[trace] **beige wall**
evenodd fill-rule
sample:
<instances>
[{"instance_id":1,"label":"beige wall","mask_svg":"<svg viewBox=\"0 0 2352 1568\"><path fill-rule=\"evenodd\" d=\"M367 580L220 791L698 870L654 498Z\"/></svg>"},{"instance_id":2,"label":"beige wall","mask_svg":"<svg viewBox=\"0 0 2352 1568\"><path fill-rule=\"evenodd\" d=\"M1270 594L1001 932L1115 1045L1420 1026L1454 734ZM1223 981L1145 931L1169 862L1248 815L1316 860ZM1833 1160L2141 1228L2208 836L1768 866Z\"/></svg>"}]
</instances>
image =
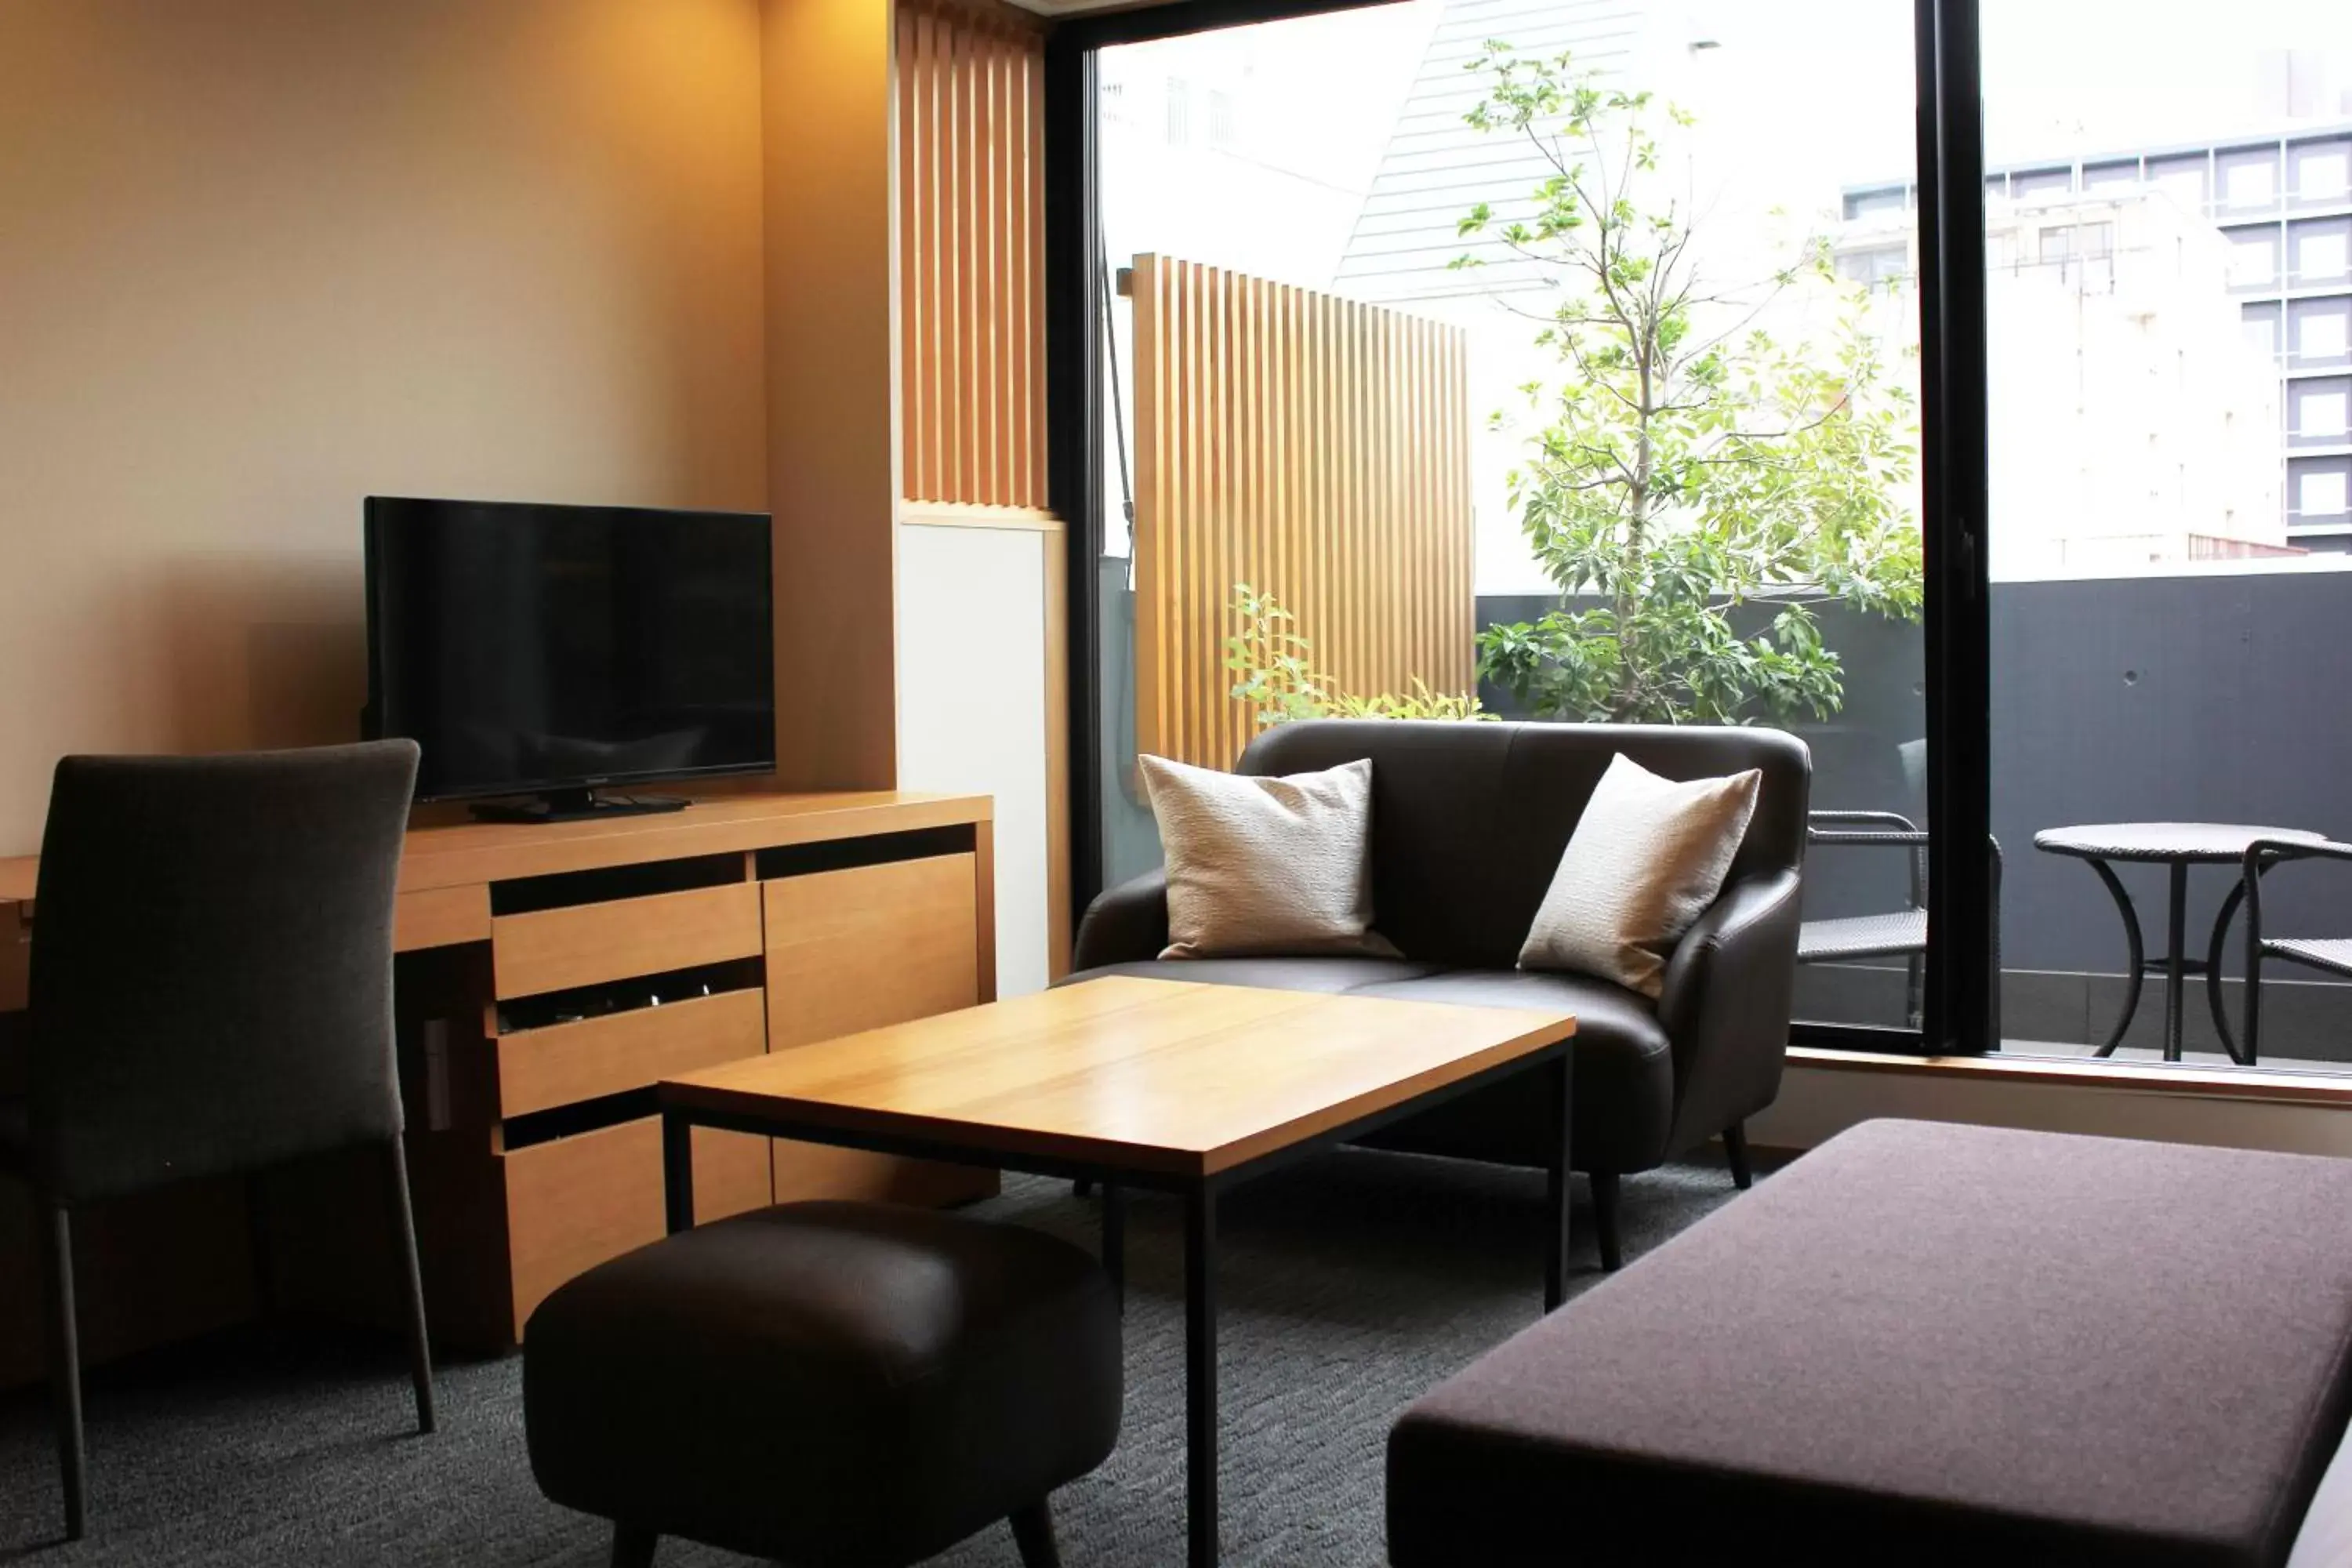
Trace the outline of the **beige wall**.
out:
<instances>
[{"instance_id":1,"label":"beige wall","mask_svg":"<svg viewBox=\"0 0 2352 1568\"><path fill-rule=\"evenodd\" d=\"M0 856L36 848L52 762L68 750L197 750L353 735L364 679L358 548L361 498L372 492L765 509L761 26L758 0L0 0Z\"/></svg>"},{"instance_id":2,"label":"beige wall","mask_svg":"<svg viewBox=\"0 0 2352 1568\"><path fill-rule=\"evenodd\" d=\"M895 517L898 489L893 183L891 0L767 0L763 33L766 322L769 484L775 525L778 777L794 788L883 788L896 784Z\"/></svg>"}]
</instances>

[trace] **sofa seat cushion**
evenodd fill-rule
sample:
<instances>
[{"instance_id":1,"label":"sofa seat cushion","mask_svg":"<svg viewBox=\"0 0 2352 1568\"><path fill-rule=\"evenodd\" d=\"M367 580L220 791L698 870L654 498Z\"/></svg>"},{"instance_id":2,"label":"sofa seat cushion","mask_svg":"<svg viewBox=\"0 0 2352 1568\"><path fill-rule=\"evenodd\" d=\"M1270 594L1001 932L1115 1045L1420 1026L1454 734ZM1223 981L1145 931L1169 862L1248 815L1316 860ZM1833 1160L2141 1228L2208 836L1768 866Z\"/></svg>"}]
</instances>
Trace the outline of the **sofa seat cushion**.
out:
<instances>
[{"instance_id":1,"label":"sofa seat cushion","mask_svg":"<svg viewBox=\"0 0 2352 1568\"><path fill-rule=\"evenodd\" d=\"M1402 960L1360 957L1237 957L1176 960L1144 960L1103 965L1071 974L1059 984L1067 984L1114 975L1329 994L1349 993L1363 987L1421 978L1439 973L1435 965Z\"/></svg>"},{"instance_id":2,"label":"sofa seat cushion","mask_svg":"<svg viewBox=\"0 0 2352 1568\"><path fill-rule=\"evenodd\" d=\"M1513 970L1454 970L1356 988L1354 994L1456 1005L1560 1008L1574 1014L1579 1021L1573 1048L1573 1162L1578 1170L1624 1173L1651 1168L1667 1140L1674 1111L1674 1072L1669 1042L1650 1000L1606 981L1571 974ZM1551 1116L1539 1075L1521 1075L1448 1101L1377 1131L1366 1141L1374 1146L1495 1163L1543 1165L1549 1156Z\"/></svg>"},{"instance_id":3,"label":"sofa seat cushion","mask_svg":"<svg viewBox=\"0 0 2352 1568\"><path fill-rule=\"evenodd\" d=\"M2250 1568L2284 1563L2352 1406L2352 1161L1970 1127L1878 1121L1841 1134L1416 1401L1391 1433L1388 1468L1389 1552L1396 1568L1558 1564L1571 1542L1575 1562L1719 1564L1766 1556L1787 1563L2158 1564Z\"/></svg>"}]
</instances>

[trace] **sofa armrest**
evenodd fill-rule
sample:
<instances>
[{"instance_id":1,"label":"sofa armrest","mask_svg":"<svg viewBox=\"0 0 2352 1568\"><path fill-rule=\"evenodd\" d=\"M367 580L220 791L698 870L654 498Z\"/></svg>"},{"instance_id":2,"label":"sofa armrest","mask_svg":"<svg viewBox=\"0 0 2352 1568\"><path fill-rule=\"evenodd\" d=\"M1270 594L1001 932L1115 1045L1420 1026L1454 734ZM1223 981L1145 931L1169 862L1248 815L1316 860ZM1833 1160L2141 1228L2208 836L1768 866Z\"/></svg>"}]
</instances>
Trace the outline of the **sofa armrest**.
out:
<instances>
[{"instance_id":1,"label":"sofa armrest","mask_svg":"<svg viewBox=\"0 0 2352 1568\"><path fill-rule=\"evenodd\" d=\"M1097 895L1084 915L1076 940L1072 963L1073 973L1108 964L1156 959L1168 944L1168 919L1164 869L1156 868Z\"/></svg>"},{"instance_id":2,"label":"sofa armrest","mask_svg":"<svg viewBox=\"0 0 2352 1568\"><path fill-rule=\"evenodd\" d=\"M1675 1118L1670 1151L1687 1150L1769 1105L1777 1096L1791 1020L1801 889L1799 872L1789 869L1745 878L1729 885L1679 942L1664 974L1658 1016L1670 1041L1675 1068Z\"/></svg>"}]
</instances>

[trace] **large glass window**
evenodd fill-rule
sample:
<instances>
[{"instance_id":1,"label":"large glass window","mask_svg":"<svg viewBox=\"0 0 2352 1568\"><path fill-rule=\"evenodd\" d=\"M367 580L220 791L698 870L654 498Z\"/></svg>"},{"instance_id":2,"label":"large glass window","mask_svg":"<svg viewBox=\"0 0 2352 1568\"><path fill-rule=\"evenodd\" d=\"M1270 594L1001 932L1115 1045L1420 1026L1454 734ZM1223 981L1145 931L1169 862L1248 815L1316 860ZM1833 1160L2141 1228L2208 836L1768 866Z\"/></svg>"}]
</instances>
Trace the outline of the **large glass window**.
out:
<instances>
[{"instance_id":1,"label":"large glass window","mask_svg":"<svg viewBox=\"0 0 2352 1568\"><path fill-rule=\"evenodd\" d=\"M2352 605L2352 15L2324 0L2255 0L2158 27L2116 28L2105 7L1982 0L1986 169L2016 189L2048 179L2052 195L1989 203L1989 240L2028 220L2041 227L2040 265L1990 268L1984 290L1989 362L1992 824L2002 858L2001 1029L2009 1050L2226 1065L2246 1052L2241 850L2260 831L2352 837L2352 731L2336 721L2352 670L2342 625ZM2352 1064L2352 988L2337 971L2266 962L2260 1058L2263 1063ZM2352 866L2282 865L2263 886L2265 936L2352 938ZM2093 229L2105 236L2104 267L2081 266ZM2070 195L2053 171L2081 172Z\"/></svg>"},{"instance_id":2,"label":"large glass window","mask_svg":"<svg viewBox=\"0 0 2352 1568\"><path fill-rule=\"evenodd\" d=\"M1134 765L1139 750L1223 768L1264 724L1332 712L1783 724L1812 744L1821 836L1808 879L1801 1011L1814 1020L1906 1027L1918 1017L1927 922L1915 71L1909 8L1882 0L1767 0L1708 8L1640 0L1409 0L1405 3L1101 48L1097 55L1099 273L1117 280L1097 334L1104 356L1099 788L1107 881L1152 865L1159 845ZM2013 209L2060 261L2101 263L2116 242L2111 219L2072 212L2072 163L2021 171Z\"/></svg>"}]
</instances>

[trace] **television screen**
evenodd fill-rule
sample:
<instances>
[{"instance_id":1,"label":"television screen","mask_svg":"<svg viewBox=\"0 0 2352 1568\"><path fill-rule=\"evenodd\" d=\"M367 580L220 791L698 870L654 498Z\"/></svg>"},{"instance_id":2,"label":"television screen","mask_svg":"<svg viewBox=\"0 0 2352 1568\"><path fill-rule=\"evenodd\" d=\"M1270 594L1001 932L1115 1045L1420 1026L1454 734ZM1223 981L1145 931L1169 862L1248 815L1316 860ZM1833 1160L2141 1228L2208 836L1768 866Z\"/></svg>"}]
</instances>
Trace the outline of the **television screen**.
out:
<instances>
[{"instance_id":1,"label":"television screen","mask_svg":"<svg viewBox=\"0 0 2352 1568\"><path fill-rule=\"evenodd\" d=\"M365 503L365 545L370 637L370 733L414 738L421 750L419 799L578 790L593 786L768 770L775 763L770 518L758 514L374 498Z\"/></svg>"}]
</instances>

